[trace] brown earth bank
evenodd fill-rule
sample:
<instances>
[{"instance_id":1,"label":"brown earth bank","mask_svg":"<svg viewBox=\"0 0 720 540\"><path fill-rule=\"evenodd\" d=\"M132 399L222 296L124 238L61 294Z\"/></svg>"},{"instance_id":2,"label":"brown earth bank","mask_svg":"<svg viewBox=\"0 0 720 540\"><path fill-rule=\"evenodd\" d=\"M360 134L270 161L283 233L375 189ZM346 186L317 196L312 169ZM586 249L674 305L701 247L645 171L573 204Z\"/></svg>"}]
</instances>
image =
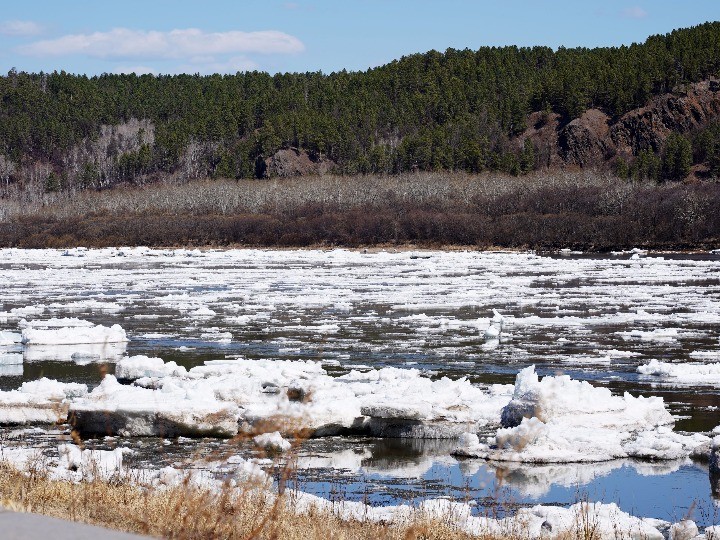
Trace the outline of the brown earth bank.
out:
<instances>
[{"instance_id":1,"label":"brown earth bank","mask_svg":"<svg viewBox=\"0 0 720 540\"><path fill-rule=\"evenodd\" d=\"M575 172L563 174L537 174L522 178L441 174L420 174L397 177L318 177L279 181L206 181L177 186L161 186L59 196L34 204L18 202L0 213L0 246L34 248L88 246L158 246L338 247L389 246L501 248L553 250L567 248L599 252L636 247L660 250L704 250L720 248L720 182L669 183L629 182L599 173Z\"/></svg>"}]
</instances>

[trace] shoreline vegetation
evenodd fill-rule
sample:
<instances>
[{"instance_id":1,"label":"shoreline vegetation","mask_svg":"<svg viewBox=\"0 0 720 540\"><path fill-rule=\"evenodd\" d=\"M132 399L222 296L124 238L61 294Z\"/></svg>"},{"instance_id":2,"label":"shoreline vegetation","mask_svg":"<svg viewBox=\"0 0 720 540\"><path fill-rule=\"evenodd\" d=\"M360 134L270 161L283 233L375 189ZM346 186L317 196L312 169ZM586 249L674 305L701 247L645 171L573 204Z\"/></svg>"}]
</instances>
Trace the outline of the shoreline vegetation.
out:
<instances>
[{"instance_id":1,"label":"shoreline vegetation","mask_svg":"<svg viewBox=\"0 0 720 540\"><path fill-rule=\"evenodd\" d=\"M293 512L292 501L286 501L251 487L234 495L229 488L219 493L185 484L166 490L147 489L126 480L114 481L93 480L75 483L47 478L41 474L25 474L7 464L0 463L0 507L13 511L39 513L53 517L102 526L126 532L173 539L195 539L214 538L237 539L272 539L276 538L305 540L335 538L349 540L371 538L390 540L415 538L462 539L478 538L461 531L440 519L426 519L419 517L401 525L392 525L367 521L344 520L329 511ZM488 540L496 537L486 535Z\"/></svg>"},{"instance_id":2,"label":"shoreline vegetation","mask_svg":"<svg viewBox=\"0 0 720 540\"><path fill-rule=\"evenodd\" d=\"M503 534L489 530L469 532L463 530L463 514L449 504L446 508L424 507L417 501L408 501L408 514L380 520L346 511L344 498L331 501L307 496L300 491L270 489L264 476L245 479L241 484L196 481L189 470L180 483L160 489L147 483L141 471L118 470L111 474L98 463L91 460L79 469L83 477L79 482L53 477L40 460L20 468L0 455L0 509L18 512L28 512L105 527L125 532L181 540L213 538L236 539L273 539L324 540L330 538L349 540L357 539L400 540L418 539L489 540L530 538L530 534L521 516L509 517L502 525ZM601 536L598 518L588 506L584 515L579 509L575 524L551 537L558 540L577 538L596 540ZM275 469L283 487L293 476L292 459L287 460L283 466L275 455ZM495 517L493 510L489 509L487 517Z\"/></svg>"},{"instance_id":3,"label":"shoreline vegetation","mask_svg":"<svg viewBox=\"0 0 720 540\"><path fill-rule=\"evenodd\" d=\"M404 511L373 518L373 507L365 506L366 515L342 499L330 501L311 496L309 502L301 491L286 490L279 494L257 479L235 486L229 483L207 486L193 482L191 475L177 485L161 488L146 485L142 480L120 472L103 477L102 469L91 464L78 482L53 477L39 465L20 469L8 461L0 460L0 510L44 515L152 537L180 540L222 538L226 539L349 540L371 539L378 540L526 540L538 536L527 515L520 512L500 518L492 508L474 518L468 512L469 506L444 500L427 501L427 507L420 501L407 501ZM600 540L604 538L658 538L657 520L638 518L620 511L617 506L589 502L578 495L580 501L569 509L563 518L553 517L551 509L538 537L552 540ZM477 519L486 525L472 525L467 521ZM286 467L278 473L282 476L292 471ZM505 506L496 498L495 507Z\"/></svg>"},{"instance_id":4,"label":"shoreline vegetation","mask_svg":"<svg viewBox=\"0 0 720 540\"><path fill-rule=\"evenodd\" d=\"M599 253L636 247L657 250L706 250L720 247L720 182L657 183L649 181L631 182L599 170L538 171L519 178L490 172L479 175L443 172L419 172L392 176L376 175L344 177L331 175L268 180L200 180L177 184L161 183L138 187L125 186L101 191L54 192L35 197L17 195L0 201L0 247L49 248L128 246L257 247L291 248L312 247L449 247L556 250L568 248Z\"/></svg>"}]
</instances>

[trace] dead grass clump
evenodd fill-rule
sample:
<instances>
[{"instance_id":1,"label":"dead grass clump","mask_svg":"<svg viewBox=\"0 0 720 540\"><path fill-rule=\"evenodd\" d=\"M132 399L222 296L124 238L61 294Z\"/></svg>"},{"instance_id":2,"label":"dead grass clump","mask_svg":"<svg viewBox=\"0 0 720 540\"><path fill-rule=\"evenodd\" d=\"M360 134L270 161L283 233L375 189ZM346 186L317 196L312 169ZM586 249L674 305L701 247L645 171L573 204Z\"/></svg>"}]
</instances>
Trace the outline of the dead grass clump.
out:
<instances>
[{"instance_id":1,"label":"dead grass clump","mask_svg":"<svg viewBox=\"0 0 720 540\"><path fill-rule=\"evenodd\" d=\"M285 539L289 540L362 539L404 540L409 539L461 539L472 538L441 520L422 520L402 525L396 525L342 520L329 511L312 510L305 514L297 514L284 498L278 498L265 490L251 489L243 492L227 489L218 494L186 484L166 490L148 489L124 480L112 482L92 481L79 483L51 480L36 471L26 475L6 464L0 464L0 504L10 510L31 512L103 526L123 531L174 539Z\"/></svg>"}]
</instances>

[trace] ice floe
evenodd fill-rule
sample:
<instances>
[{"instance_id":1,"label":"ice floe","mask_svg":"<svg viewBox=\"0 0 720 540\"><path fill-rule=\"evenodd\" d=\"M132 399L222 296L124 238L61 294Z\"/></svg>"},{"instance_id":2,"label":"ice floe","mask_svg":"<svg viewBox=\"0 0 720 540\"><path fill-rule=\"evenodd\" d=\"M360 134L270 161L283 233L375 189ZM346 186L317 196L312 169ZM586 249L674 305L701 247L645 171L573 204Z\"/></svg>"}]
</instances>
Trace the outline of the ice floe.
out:
<instances>
[{"instance_id":1,"label":"ice floe","mask_svg":"<svg viewBox=\"0 0 720 540\"><path fill-rule=\"evenodd\" d=\"M568 426L632 429L673 423L672 417L665 407L662 398L652 397L634 397L627 393L622 396L615 396L609 389L593 386L586 381L573 380L568 375L538 377L534 365L523 369L517 375L512 399L502 412L502 423L504 427L511 428L519 425L521 420L534 417L543 422L561 424Z\"/></svg>"},{"instance_id":2,"label":"ice floe","mask_svg":"<svg viewBox=\"0 0 720 540\"><path fill-rule=\"evenodd\" d=\"M128 341L125 331L120 325L116 324L109 327L99 325L89 326L81 325L41 328L31 325L22 329L22 343L28 345L63 345L124 343Z\"/></svg>"},{"instance_id":3,"label":"ice floe","mask_svg":"<svg viewBox=\"0 0 720 540\"><path fill-rule=\"evenodd\" d=\"M78 364L84 364L92 362L109 361L114 362L123 357L127 346L128 338L123 328L118 324L108 327L77 318L54 318L45 320L21 320L17 325L21 330L20 334L6 333L18 345L22 344L22 352L25 362L59 361L73 361Z\"/></svg>"},{"instance_id":4,"label":"ice floe","mask_svg":"<svg viewBox=\"0 0 720 540\"><path fill-rule=\"evenodd\" d=\"M489 327L485 330L484 337L487 340L499 340L504 327L505 321L505 317L498 312L497 310L493 309L493 316L490 322Z\"/></svg>"},{"instance_id":5,"label":"ice floe","mask_svg":"<svg viewBox=\"0 0 720 540\"><path fill-rule=\"evenodd\" d=\"M209 341L214 341L220 343L230 343L232 340L232 333L228 332L223 332L217 327L206 328L206 330L200 334L201 339Z\"/></svg>"},{"instance_id":6,"label":"ice floe","mask_svg":"<svg viewBox=\"0 0 720 540\"><path fill-rule=\"evenodd\" d=\"M216 316L216 312L206 306L202 307L189 312L188 315L193 318L197 318L206 319L211 318Z\"/></svg>"},{"instance_id":7,"label":"ice floe","mask_svg":"<svg viewBox=\"0 0 720 540\"><path fill-rule=\"evenodd\" d=\"M45 378L23 383L18 390L0 391L0 424L58 423L66 421L69 400L87 394L87 385L75 383L63 383Z\"/></svg>"},{"instance_id":8,"label":"ice floe","mask_svg":"<svg viewBox=\"0 0 720 540\"><path fill-rule=\"evenodd\" d=\"M642 365L637 368L638 373L647 376L658 377L675 383L691 385L706 385L715 386L720 385L720 363L703 364L699 363L674 363L662 362L652 358L648 364Z\"/></svg>"},{"instance_id":9,"label":"ice floe","mask_svg":"<svg viewBox=\"0 0 720 540\"><path fill-rule=\"evenodd\" d=\"M9 331L0 331L0 346L4 346L17 344L21 343L22 334Z\"/></svg>"},{"instance_id":10,"label":"ice floe","mask_svg":"<svg viewBox=\"0 0 720 540\"><path fill-rule=\"evenodd\" d=\"M292 443L283 437L279 432L276 431L271 433L265 433L258 435L253 438L253 442L259 447L271 452L284 452L288 450L292 447Z\"/></svg>"},{"instance_id":11,"label":"ice floe","mask_svg":"<svg viewBox=\"0 0 720 540\"><path fill-rule=\"evenodd\" d=\"M460 438L455 455L503 461L550 463L602 461L628 457L638 457L652 459L676 459L688 456L693 449L708 440L704 435L684 435L673 432L670 427L674 421L660 397L635 397L627 393L622 396L614 396L608 389L595 387L584 381L576 381L567 376L546 377L539 379L532 365L518 373L512 399L502 411L501 421L503 426L484 443L473 433L467 433Z\"/></svg>"},{"instance_id":12,"label":"ice floe","mask_svg":"<svg viewBox=\"0 0 720 540\"><path fill-rule=\"evenodd\" d=\"M218 427L217 434L233 435L238 429L229 429L233 418L244 430L252 430L255 424L275 418L284 432L300 430L319 436L353 431L387 437L451 438L471 429L478 429L499 419L501 408L510 400L512 385L492 385L484 389L473 385L463 378L454 381L444 377L434 381L415 369L381 368L362 372L354 370L343 376L331 377L319 363L307 361L233 360L211 361L186 371L173 363L163 364L159 359L133 357L119 362L116 374L126 380L137 379L133 386L121 385L110 375L85 400L73 404L72 409L77 427L82 431L142 435L157 434L157 429L147 426L151 417L174 417L173 433L196 434L208 433L209 426L195 431L191 423L216 417L223 427ZM135 408L142 411L143 421L122 421L123 416L136 417Z\"/></svg>"},{"instance_id":13,"label":"ice floe","mask_svg":"<svg viewBox=\"0 0 720 540\"><path fill-rule=\"evenodd\" d=\"M43 320L29 320L23 319L19 321L18 326L22 330L30 328L35 329L66 328L91 328L95 326L92 322L73 317L68 318L54 318Z\"/></svg>"},{"instance_id":14,"label":"ice floe","mask_svg":"<svg viewBox=\"0 0 720 540\"><path fill-rule=\"evenodd\" d=\"M174 362L165 362L160 358L152 358L142 355L122 358L115 366L115 375L118 380L125 381L132 381L146 377L185 376L188 371L183 367L178 365Z\"/></svg>"},{"instance_id":15,"label":"ice floe","mask_svg":"<svg viewBox=\"0 0 720 540\"><path fill-rule=\"evenodd\" d=\"M674 342L684 335L681 329L677 328L660 328L652 330L634 330L617 332L617 335L621 336L624 340L633 340L635 339L645 341L668 342Z\"/></svg>"},{"instance_id":16,"label":"ice floe","mask_svg":"<svg viewBox=\"0 0 720 540\"><path fill-rule=\"evenodd\" d=\"M159 390L119 384L114 375L106 375L101 384L85 397L73 401L69 413L71 424L82 433L107 434L118 434L128 436L156 436L171 437L180 435L193 436L234 436L238 431L239 408L234 404L217 400L211 392L202 389L184 388L167 380Z\"/></svg>"},{"instance_id":17,"label":"ice floe","mask_svg":"<svg viewBox=\"0 0 720 540\"><path fill-rule=\"evenodd\" d=\"M464 433L455 454L501 461L542 462L588 462L630 457L670 460L685 457L697 446L709 440L702 435L683 435L672 431L673 419L660 397L615 396L608 390L563 376L539 378L532 366L519 372L514 387L496 384L482 390L463 379L453 381L445 377L434 381L415 370L381 368L331 378L319 363L299 361L230 360L209 362L188 370L156 358L134 357L119 362L118 373L126 380L137 380L133 385L120 385L113 376L106 376L102 384L86 397L72 402L70 411L75 427L82 432L133 435L234 435L240 429L251 431L256 424L274 421L282 433L302 432L318 436L353 432L385 437L452 438ZM473 433L500 420L503 426L484 444Z\"/></svg>"}]
</instances>

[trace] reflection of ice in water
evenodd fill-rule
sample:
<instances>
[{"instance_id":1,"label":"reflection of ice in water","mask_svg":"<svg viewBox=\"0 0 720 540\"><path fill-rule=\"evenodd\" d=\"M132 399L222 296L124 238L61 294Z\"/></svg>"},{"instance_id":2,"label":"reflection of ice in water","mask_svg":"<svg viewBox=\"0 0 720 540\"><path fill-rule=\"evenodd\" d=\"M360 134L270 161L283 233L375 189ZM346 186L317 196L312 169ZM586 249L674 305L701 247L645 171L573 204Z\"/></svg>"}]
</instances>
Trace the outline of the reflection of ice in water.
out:
<instances>
[{"instance_id":1,"label":"reflection of ice in water","mask_svg":"<svg viewBox=\"0 0 720 540\"><path fill-rule=\"evenodd\" d=\"M314 453L307 455L300 455L297 459L297 468L302 470L317 469L331 469L355 472L361 471L363 460L370 458L372 455L368 449L363 449L359 451L352 449L340 450L342 451Z\"/></svg>"},{"instance_id":2,"label":"reflection of ice in water","mask_svg":"<svg viewBox=\"0 0 720 540\"><path fill-rule=\"evenodd\" d=\"M23 351L24 362L61 361L72 361L78 364L85 364L95 362L115 362L124 356L127 348L127 343L90 344L60 345L30 345L25 347Z\"/></svg>"},{"instance_id":3,"label":"reflection of ice in water","mask_svg":"<svg viewBox=\"0 0 720 540\"><path fill-rule=\"evenodd\" d=\"M5 376L23 376L23 356L19 353L9 353L0 351L0 377Z\"/></svg>"},{"instance_id":4,"label":"reflection of ice in water","mask_svg":"<svg viewBox=\"0 0 720 540\"><path fill-rule=\"evenodd\" d=\"M689 459L683 460L656 462L627 459L596 463L582 463L539 465L516 463L494 463L479 459L456 459L449 455L453 442L449 441L384 439L369 441L349 448L345 445L338 445L336 450L315 449L323 442L309 440L310 450L304 445L296 462L299 472L313 470L327 470L328 477L333 476L333 471L342 471L345 476L352 475L378 477L387 480L416 480L419 484L428 479L448 478L448 488L466 483L488 486L493 482L497 487L508 488L524 499L539 500L547 496L553 487L557 487L581 490L602 478L610 477L624 469L629 469L641 477L661 476L676 473L684 466L693 466Z\"/></svg>"},{"instance_id":5,"label":"reflection of ice in water","mask_svg":"<svg viewBox=\"0 0 720 540\"><path fill-rule=\"evenodd\" d=\"M525 465L518 463L506 463L500 464L483 462L479 460L470 460L481 463L460 464L461 469L466 474L474 474L481 468L486 467L493 471L497 480L501 485L514 489L523 496L538 499L548 494L553 486L572 488L585 486L599 478L609 476L612 472L625 467L632 467L639 475L646 476L666 475L677 471L682 465L690 463L689 459L665 462L648 462L632 460L619 460L597 463L585 463L538 465Z\"/></svg>"},{"instance_id":6,"label":"reflection of ice in water","mask_svg":"<svg viewBox=\"0 0 720 540\"><path fill-rule=\"evenodd\" d=\"M408 440L396 439L387 439L377 442L373 445L370 457L363 462L363 470L367 473L385 477L404 478L408 479L421 478L435 465L441 464L446 467L452 467L458 462L449 453L453 440L412 439Z\"/></svg>"},{"instance_id":7,"label":"reflection of ice in water","mask_svg":"<svg viewBox=\"0 0 720 540\"><path fill-rule=\"evenodd\" d=\"M411 439L374 439L369 442L349 449L344 446L337 450L302 450L297 459L297 467L302 470L315 469L333 469L358 474L370 474L386 478L420 479L435 465L440 464L447 467L456 466L457 460L448 454L454 444L453 440ZM323 444L313 441L309 445Z\"/></svg>"}]
</instances>

